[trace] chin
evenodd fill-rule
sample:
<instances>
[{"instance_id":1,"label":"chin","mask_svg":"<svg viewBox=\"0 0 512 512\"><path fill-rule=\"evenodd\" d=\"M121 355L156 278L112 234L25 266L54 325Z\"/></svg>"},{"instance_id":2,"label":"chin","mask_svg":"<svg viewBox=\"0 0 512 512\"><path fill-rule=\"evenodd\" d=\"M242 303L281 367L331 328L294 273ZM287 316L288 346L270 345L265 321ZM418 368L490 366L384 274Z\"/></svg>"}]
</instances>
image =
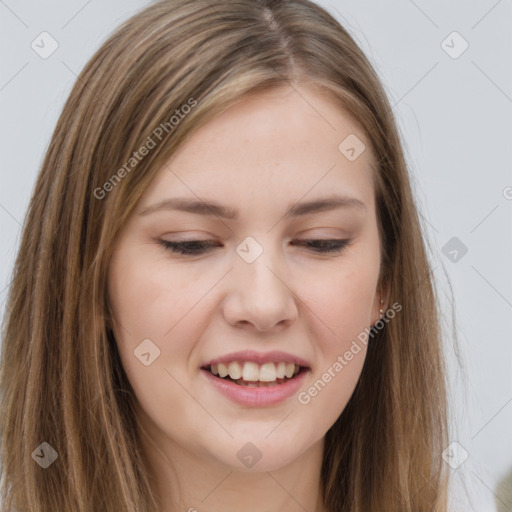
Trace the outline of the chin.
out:
<instances>
[{"instance_id":1,"label":"chin","mask_svg":"<svg viewBox=\"0 0 512 512\"><path fill-rule=\"evenodd\" d=\"M255 435L255 441L243 441L231 440L229 444L234 447L227 448L221 453L212 453L212 456L221 464L228 466L232 471L249 473L275 471L285 467L293 462L303 455L303 451L298 451L297 448L301 444L288 437L288 441L290 441L290 446L283 445L283 440L276 436L274 440L267 439L261 440L257 440ZM248 436L244 436L246 440Z\"/></svg>"}]
</instances>

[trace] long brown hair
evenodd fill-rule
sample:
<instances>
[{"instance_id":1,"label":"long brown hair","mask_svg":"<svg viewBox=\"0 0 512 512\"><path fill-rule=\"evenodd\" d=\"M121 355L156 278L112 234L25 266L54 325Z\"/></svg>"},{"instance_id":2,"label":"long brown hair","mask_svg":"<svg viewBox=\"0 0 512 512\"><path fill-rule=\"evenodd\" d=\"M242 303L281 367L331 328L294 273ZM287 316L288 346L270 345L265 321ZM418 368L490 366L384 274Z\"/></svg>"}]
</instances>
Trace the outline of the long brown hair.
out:
<instances>
[{"instance_id":1,"label":"long brown hair","mask_svg":"<svg viewBox=\"0 0 512 512\"><path fill-rule=\"evenodd\" d=\"M112 317L106 289L108 265L116 236L158 170L195 130L231 105L268 88L305 83L329 92L364 128L376 156L374 179L380 237L383 250L381 279L388 284L390 304L398 301L404 308L370 341L363 371L347 407L327 433L322 470L324 501L331 512L446 512L448 480L441 454L447 443L447 396L439 311L424 238L393 113L377 74L350 35L327 11L307 0L167 0L151 5L127 21L103 44L81 72L59 119L33 191L16 260L4 319L0 384L1 402L2 511L149 512L158 508L135 421L134 395L120 362L110 326ZM46 469L36 459L52 453L44 441L59 455ZM143 158L134 158L135 150L150 145L148 137L156 144Z\"/></svg>"}]
</instances>

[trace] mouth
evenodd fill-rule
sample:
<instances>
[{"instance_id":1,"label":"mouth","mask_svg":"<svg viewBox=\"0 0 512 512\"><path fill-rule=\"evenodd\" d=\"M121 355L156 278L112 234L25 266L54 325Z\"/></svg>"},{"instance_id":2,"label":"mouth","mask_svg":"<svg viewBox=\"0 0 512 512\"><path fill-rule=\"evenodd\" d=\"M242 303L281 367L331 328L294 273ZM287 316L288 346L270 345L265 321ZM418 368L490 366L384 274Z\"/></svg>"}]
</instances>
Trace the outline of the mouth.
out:
<instances>
[{"instance_id":1,"label":"mouth","mask_svg":"<svg viewBox=\"0 0 512 512\"><path fill-rule=\"evenodd\" d=\"M262 364L252 361L234 361L227 363L209 364L201 367L201 369L208 372L218 379L230 382L241 386L250 387L276 387L295 379L300 375L308 371L308 367L299 365L293 362L277 361L270 361Z\"/></svg>"}]
</instances>

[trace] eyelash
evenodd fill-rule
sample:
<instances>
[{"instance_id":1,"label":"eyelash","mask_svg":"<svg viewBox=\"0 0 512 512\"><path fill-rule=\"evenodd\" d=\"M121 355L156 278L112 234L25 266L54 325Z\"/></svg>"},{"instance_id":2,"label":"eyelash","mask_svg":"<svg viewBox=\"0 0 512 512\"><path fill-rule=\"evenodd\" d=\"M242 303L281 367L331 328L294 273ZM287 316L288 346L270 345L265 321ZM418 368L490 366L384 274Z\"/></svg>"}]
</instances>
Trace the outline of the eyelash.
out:
<instances>
[{"instance_id":1,"label":"eyelash","mask_svg":"<svg viewBox=\"0 0 512 512\"><path fill-rule=\"evenodd\" d=\"M183 242L172 242L165 240L160 240L161 243L166 250L184 255L198 255L207 253L216 246L219 245L215 243L199 240L191 240ZM313 248L313 252L321 253L334 253L343 251L353 240L347 239L343 240L339 239L311 239L309 240L301 240L302 244Z\"/></svg>"}]
</instances>

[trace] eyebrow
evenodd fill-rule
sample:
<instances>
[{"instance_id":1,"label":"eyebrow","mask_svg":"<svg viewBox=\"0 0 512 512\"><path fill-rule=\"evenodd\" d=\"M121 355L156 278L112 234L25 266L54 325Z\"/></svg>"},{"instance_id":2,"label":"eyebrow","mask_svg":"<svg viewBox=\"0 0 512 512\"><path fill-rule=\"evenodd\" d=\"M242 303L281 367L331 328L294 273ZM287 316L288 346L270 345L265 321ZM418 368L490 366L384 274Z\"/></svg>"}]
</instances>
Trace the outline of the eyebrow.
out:
<instances>
[{"instance_id":1,"label":"eyebrow","mask_svg":"<svg viewBox=\"0 0 512 512\"><path fill-rule=\"evenodd\" d=\"M202 215L215 216L230 220L236 220L240 217L237 209L228 207L220 204L213 201L199 200L187 198L169 198L148 207L141 211L139 215L144 216L158 211L167 210L175 210ZM331 195L331 196L314 200L292 204L288 207L283 218L288 218L302 216L331 210L339 208L355 208L365 212L366 208L365 203L357 198L345 195Z\"/></svg>"}]
</instances>

